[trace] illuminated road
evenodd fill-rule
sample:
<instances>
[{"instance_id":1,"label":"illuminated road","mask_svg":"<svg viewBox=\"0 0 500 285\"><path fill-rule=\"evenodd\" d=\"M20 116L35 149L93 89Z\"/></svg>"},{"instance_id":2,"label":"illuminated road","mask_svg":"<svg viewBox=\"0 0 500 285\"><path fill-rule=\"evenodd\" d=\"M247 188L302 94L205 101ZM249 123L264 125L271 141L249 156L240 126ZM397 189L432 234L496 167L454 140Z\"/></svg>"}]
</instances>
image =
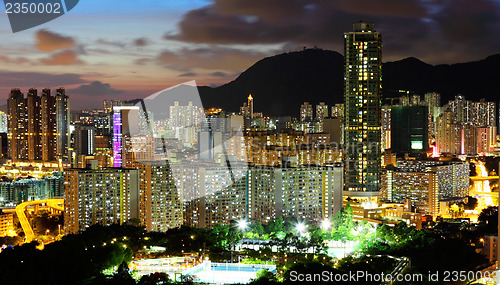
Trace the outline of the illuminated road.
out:
<instances>
[{"instance_id":1,"label":"illuminated road","mask_svg":"<svg viewBox=\"0 0 500 285\"><path fill-rule=\"evenodd\" d=\"M479 181L494 180L498 180L499 178L499 176L492 176L482 177L478 176L474 176L469 178L474 181Z\"/></svg>"},{"instance_id":2,"label":"illuminated road","mask_svg":"<svg viewBox=\"0 0 500 285\"><path fill-rule=\"evenodd\" d=\"M58 211L64 211L64 199L49 199L47 200L43 200L29 201L22 203L17 206L15 210L21 224L23 231L25 234L25 242L27 243L31 242L34 238L34 233L32 228L25 214L26 207L35 205L40 204L47 204L47 206L54 209Z\"/></svg>"},{"instance_id":3,"label":"illuminated road","mask_svg":"<svg viewBox=\"0 0 500 285\"><path fill-rule=\"evenodd\" d=\"M473 161L475 165L476 169L477 176L471 177L470 178L473 182L469 195L477 199L478 203L474 213L469 216L472 220L477 220L478 215L481 211L489 206L493 206L497 205L498 201L498 192L491 192L490 181L493 180L498 180L498 176L488 176L488 172L483 161Z\"/></svg>"}]
</instances>

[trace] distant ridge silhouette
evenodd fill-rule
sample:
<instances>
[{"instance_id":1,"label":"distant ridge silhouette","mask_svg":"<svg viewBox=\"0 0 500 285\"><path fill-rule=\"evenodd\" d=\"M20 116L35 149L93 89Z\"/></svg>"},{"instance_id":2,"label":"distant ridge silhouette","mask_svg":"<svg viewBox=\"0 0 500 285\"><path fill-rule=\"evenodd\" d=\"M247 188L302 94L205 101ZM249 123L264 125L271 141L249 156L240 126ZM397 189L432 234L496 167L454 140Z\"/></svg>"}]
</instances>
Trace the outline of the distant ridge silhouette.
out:
<instances>
[{"instance_id":1,"label":"distant ridge silhouette","mask_svg":"<svg viewBox=\"0 0 500 285\"><path fill-rule=\"evenodd\" d=\"M238 112L250 92L254 98L254 107L256 112L262 112L266 115L280 116L285 115L298 115L300 105L306 101L310 102L314 105L320 102L324 102L330 105L343 102L343 56L338 52L319 49L305 49L307 50L280 54L262 59L242 73L234 80L221 86L213 88L204 86L198 88L205 107L220 107L228 111ZM383 63L383 94L384 98L400 97L398 90L409 90L422 95L427 92L437 92L442 94L442 105L458 94L465 95L467 99L476 100L483 98L489 101L499 102L500 98L500 86L497 82L500 78L500 53L478 61L446 65L430 65L414 57L406 58L398 61Z\"/></svg>"}]
</instances>

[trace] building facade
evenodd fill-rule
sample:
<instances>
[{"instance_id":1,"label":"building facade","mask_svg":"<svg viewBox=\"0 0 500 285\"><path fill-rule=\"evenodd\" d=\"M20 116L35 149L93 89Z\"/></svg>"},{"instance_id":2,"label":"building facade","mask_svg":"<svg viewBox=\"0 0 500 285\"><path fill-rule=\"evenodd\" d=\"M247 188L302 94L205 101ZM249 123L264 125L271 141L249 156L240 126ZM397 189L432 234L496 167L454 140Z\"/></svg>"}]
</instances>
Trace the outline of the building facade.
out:
<instances>
[{"instance_id":1,"label":"building facade","mask_svg":"<svg viewBox=\"0 0 500 285\"><path fill-rule=\"evenodd\" d=\"M365 23L358 23L353 25L354 31L344 34L345 76L345 85L344 136L345 186L344 190L355 195L376 194L380 189L381 145L381 99L382 77L382 35L374 30L373 24Z\"/></svg>"},{"instance_id":2,"label":"building facade","mask_svg":"<svg viewBox=\"0 0 500 285\"><path fill-rule=\"evenodd\" d=\"M171 168L167 161L144 161L134 163L139 171L139 214L140 224L145 227L147 231L153 231L164 232L171 228L181 227L183 220L183 212L182 203L180 199L180 194L173 180Z\"/></svg>"},{"instance_id":3,"label":"building facade","mask_svg":"<svg viewBox=\"0 0 500 285\"><path fill-rule=\"evenodd\" d=\"M27 97L18 89L12 89L7 102L8 108L8 132L10 157L15 161L26 160L33 160L54 161L60 159L64 161L69 160L69 97L65 95L65 91L62 87L56 90L56 95L52 97L50 89L43 89L41 96L38 93L37 89L32 88L28 92Z\"/></svg>"},{"instance_id":4,"label":"building facade","mask_svg":"<svg viewBox=\"0 0 500 285\"><path fill-rule=\"evenodd\" d=\"M132 219L139 219L139 172L135 169L116 168L94 169L66 169L64 173L64 229L67 234L77 233L84 230L88 227L95 224L107 225L116 224L122 224L128 222Z\"/></svg>"}]
</instances>

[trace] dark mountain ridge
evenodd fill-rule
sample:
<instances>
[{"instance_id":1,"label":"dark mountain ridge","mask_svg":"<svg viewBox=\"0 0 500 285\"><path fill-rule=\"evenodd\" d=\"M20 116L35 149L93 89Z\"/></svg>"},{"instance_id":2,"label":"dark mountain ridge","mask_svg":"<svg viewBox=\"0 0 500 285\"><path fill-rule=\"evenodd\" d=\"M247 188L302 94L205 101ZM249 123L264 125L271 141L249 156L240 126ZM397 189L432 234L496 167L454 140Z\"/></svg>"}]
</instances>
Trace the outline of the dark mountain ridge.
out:
<instances>
[{"instance_id":1,"label":"dark mountain ridge","mask_svg":"<svg viewBox=\"0 0 500 285\"><path fill-rule=\"evenodd\" d=\"M337 52L319 49L308 49L303 51L286 53L262 59L242 73L234 80L221 86L213 88L204 86L198 88L205 108L214 107L220 107L231 112L237 112L250 93L254 98L254 108L256 112L262 112L266 115L278 116L283 115L297 115L301 104L306 101L314 105L323 102L329 105L343 102L343 56ZM487 101L499 102L500 94L500 85L496 83L500 78L500 53L478 61L453 64L431 65L413 57L383 64L383 98L391 98L400 96L399 90L405 90L422 95L428 92L437 92L442 94L442 105L458 94L465 95L468 100L479 100L484 97Z\"/></svg>"}]
</instances>

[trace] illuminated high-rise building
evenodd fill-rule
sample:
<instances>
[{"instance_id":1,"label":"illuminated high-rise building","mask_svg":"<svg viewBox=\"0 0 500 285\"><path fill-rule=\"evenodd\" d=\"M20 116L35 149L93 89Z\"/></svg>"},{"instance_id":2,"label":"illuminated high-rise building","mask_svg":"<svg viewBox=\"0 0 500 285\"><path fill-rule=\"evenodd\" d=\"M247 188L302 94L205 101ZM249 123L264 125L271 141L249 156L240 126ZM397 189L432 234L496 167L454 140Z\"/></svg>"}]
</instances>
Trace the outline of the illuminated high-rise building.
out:
<instances>
[{"instance_id":1,"label":"illuminated high-rise building","mask_svg":"<svg viewBox=\"0 0 500 285\"><path fill-rule=\"evenodd\" d=\"M20 89L13 89L10 94L8 101L8 124L10 155L13 160L33 160L54 161L58 159L68 160L69 133L69 98L65 94L65 90L61 88L57 90L57 94L55 97L51 95L51 89L43 89L41 96L39 96L37 90L33 88L29 90L26 99Z\"/></svg>"},{"instance_id":2,"label":"illuminated high-rise building","mask_svg":"<svg viewBox=\"0 0 500 285\"><path fill-rule=\"evenodd\" d=\"M183 210L179 190L176 186L172 177L172 172L168 161L145 161L143 162L136 162L135 165L139 170L139 214L140 224L145 227L147 231L165 231L171 228L181 227L183 220Z\"/></svg>"},{"instance_id":3,"label":"illuminated high-rise building","mask_svg":"<svg viewBox=\"0 0 500 285\"><path fill-rule=\"evenodd\" d=\"M125 223L132 219L139 219L139 191L138 170L134 169L115 168L95 169L66 169L64 173L64 227L65 233L70 234L77 233L94 224L108 225Z\"/></svg>"},{"instance_id":4,"label":"illuminated high-rise building","mask_svg":"<svg viewBox=\"0 0 500 285\"><path fill-rule=\"evenodd\" d=\"M328 105L327 106L324 102L320 102L319 105L316 105L316 119L323 122L324 118L328 117L329 114Z\"/></svg>"},{"instance_id":5,"label":"illuminated high-rise building","mask_svg":"<svg viewBox=\"0 0 500 285\"><path fill-rule=\"evenodd\" d=\"M345 77L344 144L345 176L344 182L346 194L356 196L376 196L380 188L381 148L381 99L382 77L382 35L374 30L374 24L361 22L353 25L354 31L344 34Z\"/></svg>"},{"instance_id":6,"label":"illuminated high-rise building","mask_svg":"<svg viewBox=\"0 0 500 285\"><path fill-rule=\"evenodd\" d=\"M247 102L249 117L252 118L253 118L254 114L254 100L251 94L248 97L248 104Z\"/></svg>"},{"instance_id":7,"label":"illuminated high-rise building","mask_svg":"<svg viewBox=\"0 0 500 285\"><path fill-rule=\"evenodd\" d=\"M26 138L27 128L27 124L26 101L23 94L20 89L12 89L9 96L8 101L8 128L9 150L9 156L15 160L22 159L28 159L28 142Z\"/></svg>"},{"instance_id":8,"label":"illuminated high-rise building","mask_svg":"<svg viewBox=\"0 0 500 285\"><path fill-rule=\"evenodd\" d=\"M8 130L8 123L7 114L1 111L0 112L0 133L6 133Z\"/></svg>"},{"instance_id":9,"label":"illuminated high-rise building","mask_svg":"<svg viewBox=\"0 0 500 285\"><path fill-rule=\"evenodd\" d=\"M75 154L76 161L75 166L78 167L78 162L80 162L79 157L83 155L84 156L90 156L94 155L95 151L95 127L92 125L82 125L80 124L75 126L74 134L74 141L73 150Z\"/></svg>"},{"instance_id":10,"label":"illuminated high-rise building","mask_svg":"<svg viewBox=\"0 0 500 285\"><path fill-rule=\"evenodd\" d=\"M300 110L300 118L301 122L310 121L314 120L313 119L313 109L312 105L308 102L305 102L301 105Z\"/></svg>"},{"instance_id":11,"label":"illuminated high-rise building","mask_svg":"<svg viewBox=\"0 0 500 285\"><path fill-rule=\"evenodd\" d=\"M122 167L122 164L125 157L126 146L125 141L125 137L130 137L131 135L130 127L135 124L129 124L130 121L138 122L139 107L135 106L114 106L113 109L113 167Z\"/></svg>"},{"instance_id":12,"label":"illuminated high-rise building","mask_svg":"<svg viewBox=\"0 0 500 285\"><path fill-rule=\"evenodd\" d=\"M56 88L55 103L55 122L56 130L55 134L56 138L56 157L64 160L68 159L70 140L69 128L70 120L70 104L69 99L64 88Z\"/></svg>"}]
</instances>

